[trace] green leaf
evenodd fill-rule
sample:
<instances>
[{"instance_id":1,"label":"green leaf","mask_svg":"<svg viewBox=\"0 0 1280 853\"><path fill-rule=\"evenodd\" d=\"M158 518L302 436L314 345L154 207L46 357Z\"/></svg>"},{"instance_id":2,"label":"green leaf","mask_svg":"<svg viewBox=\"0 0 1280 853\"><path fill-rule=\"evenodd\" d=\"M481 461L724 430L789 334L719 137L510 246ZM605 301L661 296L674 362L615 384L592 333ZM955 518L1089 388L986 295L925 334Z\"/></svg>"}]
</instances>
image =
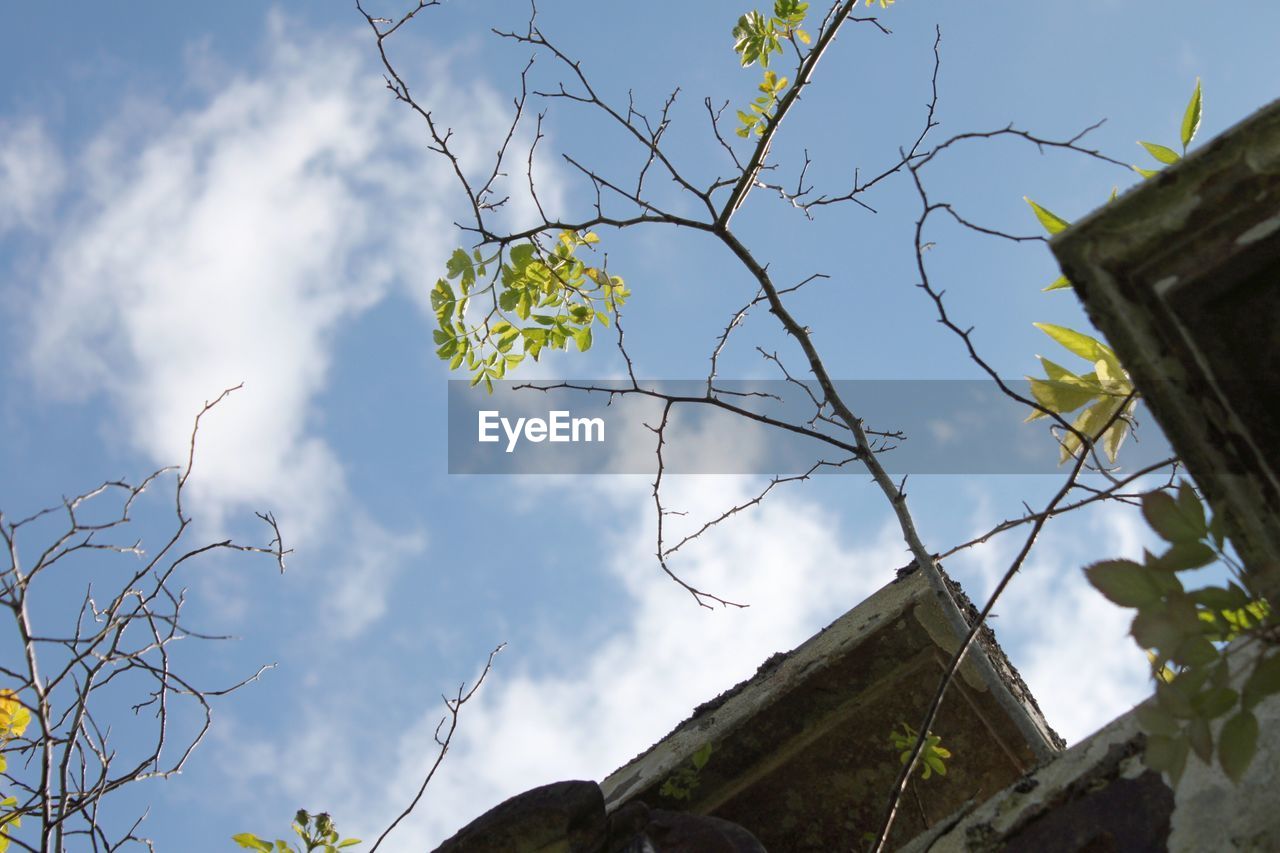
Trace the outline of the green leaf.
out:
<instances>
[{"instance_id":1,"label":"green leaf","mask_svg":"<svg viewBox=\"0 0 1280 853\"><path fill-rule=\"evenodd\" d=\"M1208 534L1208 530L1204 507L1192 486L1185 480L1181 480L1176 499L1178 507L1183 516L1199 533L1198 538L1205 538Z\"/></svg>"},{"instance_id":2,"label":"green leaf","mask_svg":"<svg viewBox=\"0 0 1280 853\"><path fill-rule=\"evenodd\" d=\"M1213 752L1213 738L1208 719L1196 717L1187 724L1186 732L1188 741L1191 748L1200 759L1208 765L1212 760Z\"/></svg>"},{"instance_id":3,"label":"green leaf","mask_svg":"<svg viewBox=\"0 0 1280 853\"><path fill-rule=\"evenodd\" d=\"M1178 153L1167 147L1153 143L1142 141L1138 142L1143 147L1156 159L1166 164L1173 164L1182 158Z\"/></svg>"},{"instance_id":4,"label":"green leaf","mask_svg":"<svg viewBox=\"0 0 1280 853\"><path fill-rule=\"evenodd\" d=\"M1191 593L1192 599L1197 603L1211 610L1218 611L1232 609L1239 609L1248 603L1247 595L1237 587L1231 589L1211 586L1198 589Z\"/></svg>"},{"instance_id":5,"label":"green leaf","mask_svg":"<svg viewBox=\"0 0 1280 853\"><path fill-rule=\"evenodd\" d=\"M1037 218L1041 224L1046 230L1051 235L1059 233L1069 227L1070 223L1060 217L1037 204L1029 198L1024 196L1024 200L1030 205Z\"/></svg>"},{"instance_id":6,"label":"green leaf","mask_svg":"<svg viewBox=\"0 0 1280 853\"><path fill-rule=\"evenodd\" d=\"M1195 88L1185 111L1181 128L1181 139L1184 152L1197 133L1200 125L1202 114L1202 93L1201 80L1197 78Z\"/></svg>"},{"instance_id":7,"label":"green leaf","mask_svg":"<svg viewBox=\"0 0 1280 853\"><path fill-rule=\"evenodd\" d=\"M1139 724L1145 732L1151 735L1159 735L1167 737L1175 737L1181 730L1176 719L1165 709L1153 702L1147 702L1135 708L1135 715Z\"/></svg>"},{"instance_id":8,"label":"green leaf","mask_svg":"<svg viewBox=\"0 0 1280 853\"><path fill-rule=\"evenodd\" d=\"M445 279L438 279L430 295L432 306L438 317L450 314L457 299L451 286Z\"/></svg>"},{"instance_id":9,"label":"green leaf","mask_svg":"<svg viewBox=\"0 0 1280 853\"><path fill-rule=\"evenodd\" d=\"M700 770L707 764L712 753L713 745L709 742L698 749L693 755L691 760L695 769Z\"/></svg>"},{"instance_id":10,"label":"green leaf","mask_svg":"<svg viewBox=\"0 0 1280 853\"><path fill-rule=\"evenodd\" d=\"M1046 292L1063 289L1070 289L1072 286L1070 282L1065 275L1062 275L1049 285L1042 289L1042 292Z\"/></svg>"},{"instance_id":11,"label":"green leaf","mask_svg":"<svg viewBox=\"0 0 1280 853\"><path fill-rule=\"evenodd\" d=\"M1239 783L1252 760L1256 751L1258 732L1258 721L1252 712L1246 710L1238 713L1225 722L1219 735L1219 763L1226 774L1234 783Z\"/></svg>"},{"instance_id":12,"label":"green leaf","mask_svg":"<svg viewBox=\"0 0 1280 853\"><path fill-rule=\"evenodd\" d=\"M1042 331L1068 350L1092 363L1102 359L1110 351L1100 342L1092 337L1065 327L1044 323L1033 323L1034 326Z\"/></svg>"},{"instance_id":13,"label":"green leaf","mask_svg":"<svg viewBox=\"0 0 1280 853\"><path fill-rule=\"evenodd\" d=\"M1219 658L1219 653L1216 647L1204 636L1195 636L1184 639L1177 647L1171 655L1171 659L1174 663L1184 666L1206 666L1211 664Z\"/></svg>"},{"instance_id":14,"label":"green leaf","mask_svg":"<svg viewBox=\"0 0 1280 853\"><path fill-rule=\"evenodd\" d=\"M1103 449L1111 463L1115 463L1120 448L1129 432L1130 425L1122 419L1117 419L1103 436Z\"/></svg>"},{"instance_id":15,"label":"green leaf","mask_svg":"<svg viewBox=\"0 0 1280 853\"><path fill-rule=\"evenodd\" d=\"M592 346L592 334L590 326L585 326L574 332L573 337L577 345L580 352L585 352Z\"/></svg>"},{"instance_id":16,"label":"green leaf","mask_svg":"<svg viewBox=\"0 0 1280 853\"><path fill-rule=\"evenodd\" d=\"M1129 167L1146 179L1158 175L1160 170L1156 169L1147 169L1136 166Z\"/></svg>"},{"instance_id":17,"label":"green leaf","mask_svg":"<svg viewBox=\"0 0 1280 853\"><path fill-rule=\"evenodd\" d=\"M471 258L464 249L459 248L454 250L447 263L447 276L451 279L461 278L461 285L465 293L475 281L474 265Z\"/></svg>"},{"instance_id":18,"label":"green leaf","mask_svg":"<svg viewBox=\"0 0 1280 853\"><path fill-rule=\"evenodd\" d=\"M1028 377L1032 394L1039 404L1050 411L1060 414L1070 413L1093 400L1098 395L1096 390L1075 382L1059 380L1045 380ZM1032 420L1044 416L1042 412L1034 411L1026 420Z\"/></svg>"},{"instance_id":19,"label":"green leaf","mask_svg":"<svg viewBox=\"0 0 1280 853\"><path fill-rule=\"evenodd\" d=\"M1142 512L1151 528L1169 543L1196 542L1206 534L1202 524L1196 525L1194 520L1184 515L1175 499L1166 492L1157 490L1145 494L1142 499Z\"/></svg>"},{"instance_id":20,"label":"green leaf","mask_svg":"<svg viewBox=\"0 0 1280 853\"><path fill-rule=\"evenodd\" d=\"M1144 760L1147 766L1154 770L1168 774L1175 789L1185 769L1186 760L1189 753L1189 742L1183 738L1174 738L1155 735L1148 737Z\"/></svg>"},{"instance_id":21,"label":"green leaf","mask_svg":"<svg viewBox=\"0 0 1280 853\"><path fill-rule=\"evenodd\" d=\"M255 835L251 833L242 833L235 835L230 839L237 843L241 848L269 852L273 850L273 845L259 838Z\"/></svg>"},{"instance_id":22,"label":"green leaf","mask_svg":"<svg viewBox=\"0 0 1280 853\"><path fill-rule=\"evenodd\" d=\"M1174 687L1170 682L1157 682L1155 690L1156 699L1160 707L1176 718L1188 719L1194 716L1189 697L1181 690Z\"/></svg>"},{"instance_id":23,"label":"green leaf","mask_svg":"<svg viewBox=\"0 0 1280 853\"><path fill-rule=\"evenodd\" d=\"M1199 541L1182 541L1174 544L1162 555L1158 558L1157 565L1160 569L1173 572L1197 569L1211 564L1217 559L1217 555L1209 546Z\"/></svg>"},{"instance_id":24,"label":"green leaf","mask_svg":"<svg viewBox=\"0 0 1280 853\"><path fill-rule=\"evenodd\" d=\"M1235 690L1225 687L1219 687L1206 690L1197 694L1191 698L1191 705L1196 714L1207 719L1214 719L1227 713L1235 706L1239 695Z\"/></svg>"},{"instance_id":25,"label":"green leaf","mask_svg":"<svg viewBox=\"0 0 1280 853\"><path fill-rule=\"evenodd\" d=\"M1081 434L1088 437L1104 437L1099 435L1104 425L1111 421L1116 412L1123 404L1122 400L1111 397L1103 397L1083 411L1073 422L1073 427ZM1073 457L1080 448L1081 443L1074 432L1063 436L1060 462ZM1118 447L1119 442L1104 442L1104 451L1107 446ZM1115 461L1114 457L1109 457L1111 462Z\"/></svg>"},{"instance_id":26,"label":"green leaf","mask_svg":"<svg viewBox=\"0 0 1280 853\"><path fill-rule=\"evenodd\" d=\"M1244 708L1250 710L1266 697L1280 692L1280 652L1273 652L1269 657L1259 660L1243 686L1241 702Z\"/></svg>"},{"instance_id":27,"label":"green leaf","mask_svg":"<svg viewBox=\"0 0 1280 853\"><path fill-rule=\"evenodd\" d=\"M1158 649L1166 653L1179 645L1188 632L1181 630L1179 624L1163 609L1158 606L1153 606L1139 611L1132 623L1130 632L1141 647Z\"/></svg>"},{"instance_id":28,"label":"green leaf","mask_svg":"<svg viewBox=\"0 0 1280 853\"><path fill-rule=\"evenodd\" d=\"M1099 562L1086 567L1084 571L1089 582L1109 600L1123 607L1140 607L1159 601L1170 589L1164 575L1130 560L1119 559Z\"/></svg>"}]
</instances>

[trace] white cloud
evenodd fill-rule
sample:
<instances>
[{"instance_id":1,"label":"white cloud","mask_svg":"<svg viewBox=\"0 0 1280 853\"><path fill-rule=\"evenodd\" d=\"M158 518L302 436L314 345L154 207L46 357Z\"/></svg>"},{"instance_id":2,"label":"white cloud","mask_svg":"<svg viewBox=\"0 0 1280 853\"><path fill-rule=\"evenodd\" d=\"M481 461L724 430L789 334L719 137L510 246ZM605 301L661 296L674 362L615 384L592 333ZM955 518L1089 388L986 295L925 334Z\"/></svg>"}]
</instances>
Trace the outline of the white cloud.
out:
<instances>
[{"instance_id":1,"label":"white cloud","mask_svg":"<svg viewBox=\"0 0 1280 853\"><path fill-rule=\"evenodd\" d=\"M117 402L135 445L160 463L181 458L192 415L206 399L243 380L246 386L203 437L197 486L215 505L283 503L299 515L303 532L313 529L344 490L341 465L314 432L312 405L327 379L335 336L401 281L416 295L458 238L443 200L460 198L451 171L442 159L422 154L423 125L387 93L364 40L300 36L278 16L270 17L266 68L259 74L234 76L199 105L171 113L143 108L129 110L129 122L104 128L78 163L88 195L54 233L52 258L32 312L31 365L43 389L79 399L104 390ZM457 85L435 66L420 98L460 115L454 142L464 160L487 166L478 142L505 131L506 114L495 95L480 84ZM529 208L514 198L515 217ZM555 193L552 174L542 181Z\"/></svg>"},{"instance_id":2,"label":"white cloud","mask_svg":"<svg viewBox=\"0 0 1280 853\"><path fill-rule=\"evenodd\" d=\"M1081 568L1091 562L1108 557L1140 557L1142 546L1151 542L1151 535L1135 510L1107 504L1049 524L1026 565L1013 580L994 609L997 617L992 623L1003 647L1009 652L1049 722L1070 743L1087 736L1147 696L1151 690L1146 657L1127 634L1133 612L1111 604L1087 583ZM967 573L976 574L980 582L967 584L979 608L998 578L1005 572L1022 541L1016 531L950 559L947 568L967 581ZM979 511L984 516L990 511L984 504Z\"/></svg>"},{"instance_id":3,"label":"white cloud","mask_svg":"<svg viewBox=\"0 0 1280 853\"><path fill-rule=\"evenodd\" d=\"M44 223L54 202L65 184L66 172L62 159L41 121L35 117L16 121L0 121L0 235L11 229L20 227L33 228Z\"/></svg>"},{"instance_id":4,"label":"white cloud","mask_svg":"<svg viewBox=\"0 0 1280 853\"><path fill-rule=\"evenodd\" d=\"M886 522L871 539L849 541L836 514L804 494L782 489L761 507L729 522L680 553L671 566L693 585L750 605L747 610L704 610L661 574L653 559L653 511L645 478L609 477L584 489L594 509L618 520L619 531L606 568L622 591L615 607L626 619L608 637L557 668L512 666L500 655L491 679L464 710L457 739L417 812L396 832L390 849L427 849L503 798L540 784L567 778L600 779L665 735L697 705L751 674L771 653L792 648L887 581L906 558L897 528ZM1102 555L1136 554L1148 537L1134 514L1107 508L1074 521L1079 527L1045 535L1034 558L1004 596L994 626L1053 726L1071 741L1083 737L1144 697L1148 689L1144 657L1126 635L1129 617L1086 585L1079 566ZM347 737L347 719L317 716L305 721L297 744L336 743L326 755L328 776L341 782L290 783L290 793L309 802L343 803L343 831L373 838L413 795L435 755L433 732L442 712L433 706L388 749L384 732L373 757ZM689 515L672 517L676 537L759 490L759 480L709 478L671 478L665 502ZM1007 537L947 561L952 573L964 576L976 601L986 592L1009 559L1015 541ZM223 741L224 760L241 769L240 752L260 753L262 777L281 765L306 767L305 747ZM972 502L983 516L993 511L978 489ZM571 602L562 617L567 626L575 617ZM572 644L573 630L555 641Z\"/></svg>"},{"instance_id":5,"label":"white cloud","mask_svg":"<svg viewBox=\"0 0 1280 853\"><path fill-rule=\"evenodd\" d=\"M354 520L350 534L351 541L334 582L324 597L324 623L330 626L334 636L341 639L357 636L380 619L386 610L391 588L400 568L409 558L421 555L428 544L424 533L393 534L366 518L359 517Z\"/></svg>"},{"instance_id":6,"label":"white cloud","mask_svg":"<svg viewBox=\"0 0 1280 853\"><path fill-rule=\"evenodd\" d=\"M544 676L504 668L501 656L492 679L466 708L454 747L415 817L397 835L393 849L423 849L449 835L474 816L508 796L533 786L565 778L601 778L662 737L697 705L752 674L769 654L792 648L893 577L892 568L902 563L902 546L895 529L887 527L871 540L856 544L842 539L836 515L813 501L782 494L682 550L672 565L690 584L751 605L745 610L699 608L685 591L662 576L653 559L653 521L644 483L623 490L615 483L599 492L601 500L627 509L619 518L630 519L607 568L627 593L619 608L629 615L624 626L595 648L584 649L573 666ZM416 789L434 750L432 735L439 714L432 708L396 747L397 768L370 793L366 807L351 810L371 827L382 826L393 814L388 804L404 804ZM690 529L749 496L758 485L739 478L685 478L673 480L668 502L690 512L683 521Z\"/></svg>"},{"instance_id":7,"label":"white cloud","mask_svg":"<svg viewBox=\"0 0 1280 853\"><path fill-rule=\"evenodd\" d=\"M319 432L317 397L325 388L341 331L399 286L425 307L425 284L459 239L450 204L462 199L450 166L424 149L424 124L386 91L366 34L319 36L271 14L265 34L266 56L261 70L222 75L216 87L195 62L197 101L176 108L122 97L119 119L99 129L76 156L66 157L78 193L47 230L47 256L35 294L23 294L30 371L40 392L97 405L106 396L130 445L157 465L183 461L193 417L204 402L242 381L245 386L203 421L191 495L200 522L216 528L252 509L271 508L292 543L310 543L340 575L332 602L346 614L343 625L365 627L381 614L398 564L423 548L420 538L384 530L351 500L342 459ZM451 115L455 153L478 169L492 166L487 142L506 133L507 106L480 81L455 82L437 61L407 70L426 79L417 96ZM0 193L0 223L35 220L60 182L62 157L34 122L0 136L0 173L9 192ZM338 513L360 533L328 548ZM539 187L552 200L559 194L555 172L544 169ZM507 217L528 217L530 203L514 192Z\"/></svg>"}]
</instances>

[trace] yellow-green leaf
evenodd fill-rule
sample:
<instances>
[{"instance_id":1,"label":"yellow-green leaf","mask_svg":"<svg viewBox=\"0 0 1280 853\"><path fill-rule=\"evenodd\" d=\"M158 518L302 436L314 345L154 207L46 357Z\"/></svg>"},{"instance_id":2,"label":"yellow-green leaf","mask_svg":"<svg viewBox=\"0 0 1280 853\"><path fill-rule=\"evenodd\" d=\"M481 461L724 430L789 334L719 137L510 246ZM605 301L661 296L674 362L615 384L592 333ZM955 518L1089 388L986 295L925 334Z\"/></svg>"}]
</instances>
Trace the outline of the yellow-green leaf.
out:
<instances>
[{"instance_id":1,"label":"yellow-green leaf","mask_svg":"<svg viewBox=\"0 0 1280 853\"><path fill-rule=\"evenodd\" d=\"M1119 450L1129 431L1129 423L1122 419L1118 420L1107 430L1103 437L1103 447L1109 461L1114 464L1117 458Z\"/></svg>"},{"instance_id":2,"label":"yellow-green leaf","mask_svg":"<svg viewBox=\"0 0 1280 853\"><path fill-rule=\"evenodd\" d=\"M1092 337L1065 327L1044 323L1032 323L1035 327L1041 330L1071 352L1093 363L1104 357L1106 348L1098 341Z\"/></svg>"},{"instance_id":3,"label":"yellow-green leaf","mask_svg":"<svg viewBox=\"0 0 1280 853\"><path fill-rule=\"evenodd\" d=\"M1197 78L1195 88L1184 114L1181 129L1181 139L1184 152L1198 131L1202 115L1202 93L1201 80Z\"/></svg>"},{"instance_id":4,"label":"yellow-green leaf","mask_svg":"<svg viewBox=\"0 0 1280 853\"><path fill-rule=\"evenodd\" d=\"M1045 408L1058 414L1064 414L1074 411L1094 399L1095 394L1092 390L1071 382L1029 378L1032 394L1038 403ZM1035 420L1045 415L1039 411L1033 411L1026 421Z\"/></svg>"},{"instance_id":5,"label":"yellow-green leaf","mask_svg":"<svg viewBox=\"0 0 1280 853\"><path fill-rule=\"evenodd\" d=\"M1043 288L1042 292L1046 292L1063 289L1070 289L1072 285L1065 275L1062 275L1049 285Z\"/></svg>"},{"instance_id":6,"label":"yellow-green leaf","mask_svg":"<svg viewBox=\"0 0 1280 853\"><path fill-rule=\"evenodd\" d=\"M1151 178L1158 174L1160 170L1156 169L1146 169L1136 166L1131 166L1131 168L1145 178Z\"/></svg>"},{"instance_id":7,"label":"yellow-green leaf","mask_svg":"<svg viewBox=\"0 0 1280 853\"><path fill-rule=\"evenodd\" d=\"M1139 140L1139 144L1143 147L1156 159L1165 164L1174 164L1181 158L1179 154L1168 147L1157 144Z\"/></svg>"},{"instance_id":8,"label":"yellow-green leaf","mask_svg":"<svg viewBox=\"0 0 1280 853\"><path fill-rule=\"evenodd\" d=\"M1069 227L1070 223L1060 217L1037 204L1029 198L1024 196L1024 200L1030 205L1037 218L1041 224L1051 235L1059 233Z\"/></svg>"}]
</instances>

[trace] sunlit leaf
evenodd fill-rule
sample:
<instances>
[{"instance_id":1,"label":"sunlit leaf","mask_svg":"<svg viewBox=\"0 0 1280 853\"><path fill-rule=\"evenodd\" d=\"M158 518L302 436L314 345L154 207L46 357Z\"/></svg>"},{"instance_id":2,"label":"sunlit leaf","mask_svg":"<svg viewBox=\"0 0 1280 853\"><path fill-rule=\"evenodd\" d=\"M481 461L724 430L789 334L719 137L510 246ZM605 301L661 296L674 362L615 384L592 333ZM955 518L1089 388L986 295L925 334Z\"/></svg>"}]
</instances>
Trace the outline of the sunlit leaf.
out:
<instances>
[{"instance_id":1,"label":"sunlit leaf","mask_svg":"<svg viewBox=\"0 0 1280 853\"><path fill-rule=\"evenodd\" d=\"M1028 197L1024 196L1024 200L1030 205L1039 221L1049 234L1057 234L1069 227L1070 223L1048 210L1039 205Z\"/></svg>"},{"instance_id":2,"label":"sunlit leaf","mask_svg":"<svg viewBox=\"0 0 1280 853\"><path fill-rule=\"evenodd\" d=\"M22 735L30 722L30 712L21 702L14 691L10 689L1 689L0 694L0 739L14 738Z\"/></svg>"},{"instance_id":3,"label":"sunlit leaf","mask_svg":"<svg viewBox=\"0 0 1280 853\"><path fill-rule=\"evenodd\" d=\"M1181 158L1179 154L1168 147L1153 143L1142 141L1138 142L1144 148L1156 159L1165 164L1172 164L1178 162Z\"/></svg>"},{"instance_id":4,"label":"sunlit leaf","mask_svg":"<svg viewBox=\"0 0 1280 853\"><path fill-rule=\"evenodd\" d=\"M1197 133L1200 125L1202 114L1202 93L1201 80L1197 78L1195 88L1185 111L1181 127L1181 141L1184 152Z\"/></svg>"},{"instance_id":5,"label":"sunlit leaf","mask_svg":"<svg viewBox=\"0 0 1280 853\"><path fill-rule=\"evenodd\" d=\"M1092 337L1065 327L1044 323L1032 323L1037 328L1044 332L1068 350L1092 363L1102 358L1106 349L1099 341Z\"/></svg>"},{"instance_id":6,"label":"sunlit leaf","mask_svg":"<svg viewBox=\"0 0 1280 853\"><path fill-rule=\"evenodd\" d=\"M1042 407L1059 414L1069 413L1094 399L1095 394L1091 389L1070 382L1029 378L1032 395ZM1044 416L1043 412L1035 411L1026 419L1031 421Z\"/></svg>"}]
</instances>

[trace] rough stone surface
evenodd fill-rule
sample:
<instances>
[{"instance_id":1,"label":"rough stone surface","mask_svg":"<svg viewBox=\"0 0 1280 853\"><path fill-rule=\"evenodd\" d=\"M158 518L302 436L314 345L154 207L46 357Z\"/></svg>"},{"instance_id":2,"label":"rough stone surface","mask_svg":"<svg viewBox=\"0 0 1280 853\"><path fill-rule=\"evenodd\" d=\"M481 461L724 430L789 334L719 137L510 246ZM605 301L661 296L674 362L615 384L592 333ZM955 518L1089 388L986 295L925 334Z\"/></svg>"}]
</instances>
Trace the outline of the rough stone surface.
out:
<instances>
[{"instance_id":1,"label":"rough stone surface","mask_svg":"<svg viewBox=\"0 0 1280 853\"><path fill-rule=\"evenodd\" d=\"M896 726L922 717L943 669L959 642L923 573L908 571L791 653L770 657L752 678L702 706L665 739L602 782L609 809L616 810L637 799L686 812L725 818L750 830L768 850L798 852L856 849L864 833L876 827L900 764L887 736ZM990 634L980 644L1003 677L1002 696L1017 696L1016 721L974 664L964 665L935 727L954 754L947 777L913 782L909 803L893 841L902 843L970 798L984 799L1019 777L1058 742ZM687 802L662 796L662 784L708 742L714 748ZM1027 729L1036 732L1034 744L1023 735Z\"/></svg>"},{"instance_id":2,"label":"rough stone surface","mask_svg":"<svg viewBox=\"0 0 1280 853\"><path fill-rule=\"evenodd\" d=\"M1280 426L1280 369L1280 190L1280 100L1267 107L1179 162L1056 237L1050 244L1094 322L1112 344L1179 454L1224 520L1238 552L1268 598L1280 600Z\"/></svg>"},{"instance_id":3,"label":"rough stone surface","mask_svg":"<svg viewBox=\"0 0 1280 853\"><path fill-rule=\"evenodd\" d=\"M721 819L658 809L650 809L642 803L631 803L624 814L614 816L607 853L767 853L765 847L749 832L739 825Z\"/></svg>"},{"instance_id":4,"label":"rough stone surface","mask_svg":"<svg viewBox=\"0 0 1280 853\"><path fill-rule=\"evenodd\" d=\"M437 849L437 853L595 853L604 845L607 834L607 821L602 793L597 783L590 781L564 781L536 788L511 798L490 810L465 827Z\"/></svg>"},{"instance_id":5,"label":"rough stone surface","mask_svg":"<svg viewBox=\"0 0 1280 853\"><path fill-rule=\"evenodd\" d=\"M1175 793L1160 776L1142 766L1144 740L1132 711L990 799L952 815L906 844L904 853L982 853L986 851L1031 851L1051 853L1105 853L1109 851L1170 851L1192 853L1207 851L1239 851L1251 853L1280 850L1280 810L1276 806L1276 792L1280 787L1280 695L1273 695L1254 708L1260 724L1259 749L1239 786L1232 783L1217 766L1206 765L1193 755ZM1233 653L1234 671L1248 673L1259 650L1256 643Z\"/></svg>"},{"instance_id":6,"label":"rough stone surface","mask_svg":"<svg viewBox=\"0 0 1280 853\"><path fill-rule=\"evenodd\" d=\"M473 821L438 848L435 853L767 853L765 848L747 829L722 819L651 808L642 802L634 801L611 816L606 814L602 792L596 782L567 781L541 786L509 799Z\"/></svg>"}]
</instances>

